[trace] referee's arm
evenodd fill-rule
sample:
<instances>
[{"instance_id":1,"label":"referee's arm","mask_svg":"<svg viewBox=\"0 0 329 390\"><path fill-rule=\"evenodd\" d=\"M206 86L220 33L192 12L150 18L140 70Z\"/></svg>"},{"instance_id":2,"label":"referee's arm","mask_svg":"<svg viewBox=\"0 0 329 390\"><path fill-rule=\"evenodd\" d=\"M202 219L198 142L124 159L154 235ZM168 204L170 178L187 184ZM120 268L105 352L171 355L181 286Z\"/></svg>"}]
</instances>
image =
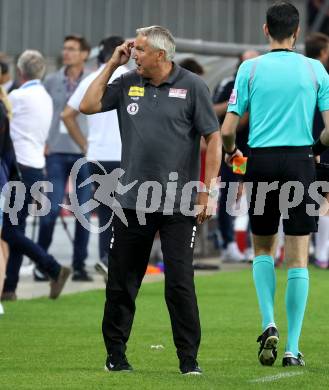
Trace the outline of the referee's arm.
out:
<instances>
[{"instance_id":1,"label":"referee's arm","mask_svg":"<svg viewBox=\"0 0 329 390\"><path fill-rule=\"evenodd\" d=\"M236 113L231 112L227 112L222 126L221 129L222 138L224 150L229 153L233 152L235 148L236 132L239 124L240 118Z\"/></svg>"}]
</instances>

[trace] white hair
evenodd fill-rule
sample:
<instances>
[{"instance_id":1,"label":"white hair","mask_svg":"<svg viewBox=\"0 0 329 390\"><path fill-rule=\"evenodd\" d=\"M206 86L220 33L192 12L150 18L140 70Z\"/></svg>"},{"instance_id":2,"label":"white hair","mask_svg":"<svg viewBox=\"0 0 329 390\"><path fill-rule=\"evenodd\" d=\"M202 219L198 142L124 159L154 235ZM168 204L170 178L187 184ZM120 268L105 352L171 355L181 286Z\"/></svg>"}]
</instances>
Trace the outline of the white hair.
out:
<instances>
[{"instance_id":1,"label":"white hair","mask_svg":"<svg viewBox=\"0 0 329 390\"><path fill-rule=\"evenodd\" d=\"M17 67L25 78L29 80L36 79L40 79L45 75L46 66L44 58L40 52L36 50L25 50L20 56L17 63Z\"/></svg>"},{"instance_id":2,"label":"white hair","mask_svg":"<svg viewBox=\"0 0 329 390\"><path fill-rule=\"evenodd\" d=\"M161 50L165 51L166 55L166 61L172 61L174 57L176 45L173 36L169 30L163 27L159 26L151 26L149 27L144 27L136 29L136 33L147 37L149 43L153 48L157 50Z\"/></svg>"}]
</instances>

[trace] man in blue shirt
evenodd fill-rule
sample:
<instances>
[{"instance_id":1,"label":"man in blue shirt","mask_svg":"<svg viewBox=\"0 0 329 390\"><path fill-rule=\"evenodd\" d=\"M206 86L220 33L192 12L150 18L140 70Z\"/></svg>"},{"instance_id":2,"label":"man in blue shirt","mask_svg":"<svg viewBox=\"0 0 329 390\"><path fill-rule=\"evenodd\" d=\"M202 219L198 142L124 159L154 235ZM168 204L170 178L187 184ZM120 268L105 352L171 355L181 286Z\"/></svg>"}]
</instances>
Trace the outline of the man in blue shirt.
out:
<instances>
[{"instance_id":1,"label":"man in blue shirt","mask_svg":"<svg viewBox=\"0 0 329 390\"><path fill-rule=\"evenodd\" d=\"M315 215L311 216L307 211L315 200L310 195L308 189L315 179L315 156L321 154L329 145L329 79L326 71L320 62L296 53L293 50L299 31L299 12L290 2L276 2L268 9L266 23L263 28L265 36L269 39L271 51L263 56L244 62L239 69L234 88L229 101L228 111L222 128L223 144L226 153L225 160L230 165L234 157L243 155L235 146L236 129L243 114L248 110L250 117L250 130L248 143L250 150L245 178L246 182L253 184L250 199L249 213L255 252L253 264L253 274L262 320L262 332L257 341L261 343L258 356L262 365L273 365L277 356L277 346L279 335L274 318L275 272L273 259L276 248L276 241L279 222L282 213L285 238L285 256L288 268L288 277L286 293L286 305L288 324L288 334L284 357L282 362L283 366L300 366L305 364L298 346L308 293L309 279L307 266L308 258L309 234L317 230ZM317 105L322 113L325 129L315 144L312 135L313 114Z\"/></svg>"},{"instance_id":2,"label":"man in blue shirt","mask_svg":"<svg viewBox=\"0 0 329 390\"><path fill-rule=\"evenodd\" d=\"M54 191L48 194L51 205L51 211L40 219L40 225L38 243L45 251L49 251L53 238L56 220L60 213L60 206L65 196L65 189L69 176L76 161L84 157L84 151L77 146L71 138L61 118L61 114L67 102L79 84L89 73L84 66L89 54L90 48L85 38L79 35L69 35L64 38L62 53L63 67L56 72L46 76L44 82L45 87L53 101L54 112L47 142L46 170L48 179L53 185ZM79 282L90 282L93 278L86 272L85 264L88 254L89 231L76 219L73 246L72 266L73 270L72 280ZM91 199L91 185L80 186L90 175L88 164L83 164L77 175L76 194L79 204L82 205ZM85 136L89 130L85 116L79 115L76 119L80 129ZM38 271L35 275L36 280L41 279ZM84 215L89 219L89 212Z\"/></svg>"}]
</instances>

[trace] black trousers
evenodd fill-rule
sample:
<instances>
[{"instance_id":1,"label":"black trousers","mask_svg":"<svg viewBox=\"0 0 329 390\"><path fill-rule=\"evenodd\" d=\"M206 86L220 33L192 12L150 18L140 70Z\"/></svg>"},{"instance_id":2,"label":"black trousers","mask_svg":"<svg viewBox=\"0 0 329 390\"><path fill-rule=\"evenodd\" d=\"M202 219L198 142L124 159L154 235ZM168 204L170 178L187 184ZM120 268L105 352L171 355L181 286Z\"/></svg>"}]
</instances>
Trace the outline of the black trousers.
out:
<instances>
[{"instance_id":1,"label":"black trousers","mask_svg":"<svg viewBox=\"0 0 329 390\"><path fill-rule=\"evenodd\" d=\"M100 175L109 174L115 169L120 167L120 161L97 161L101 164L102 168L93 162L89 162L89 169L92 174ZM111 226L99 234L99 256L100 260L108 258L108 251L109 243L112 237L111 232L112 232ZM108 223L111 218L112 214L112 209L104 203L100 203L96 210L99 222L99 227L104 227ZM96 191L99 186L96 181L93 184Z\"/></svg>"},{"instance_id":2,"label":"black trousers","mask_svg":"<svg viewBox=\"0 0 329 390\"><path fill-rule=\"evenodd\" d=\"M193 277L194 273L192 265L195 234L195 218L177 214L170 216L154 213L146 215L146 225L140 225L136 215L136 211L124 209L128 223L128 227L115 216L114 221L114 235L109 252L109 275L106 290L106 300L102 327L104 340L108 354L125 352L127 343L132 327L135 310L135 300L146 270L154 237L159 230L164 259L165 271L165 297L170 316L174 341L177 351L177 356L181 360L187 357L196 358L200 342L201 334L199 315Z\"/></svg>"}]
</instances>

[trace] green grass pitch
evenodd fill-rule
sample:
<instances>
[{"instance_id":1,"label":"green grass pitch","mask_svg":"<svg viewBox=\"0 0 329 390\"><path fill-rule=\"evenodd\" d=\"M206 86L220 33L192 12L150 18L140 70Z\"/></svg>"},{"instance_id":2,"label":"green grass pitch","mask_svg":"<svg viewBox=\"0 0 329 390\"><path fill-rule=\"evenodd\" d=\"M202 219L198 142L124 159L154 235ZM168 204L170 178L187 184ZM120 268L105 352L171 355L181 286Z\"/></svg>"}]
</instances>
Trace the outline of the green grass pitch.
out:
<instances>
[{"instance_id":1,"label":"green grass pitch","mask_svg":"<svg viewBox=\"0 0 329 390\"><path fill-rule=\"evenodd\" d=\"M300 347L305 356L307 367L282 368L281 363L286 334L286 323L284 301L286 270L278 270L276 306L276 320L281 336L278 359L273 367L263 367L258 364L256 339L260 332L260 319L250 270L224 272L209 276L198 276L196 280L202 327L202 340L198 361L205 373L200 377L183 377L178 370L178 363L173 345L169 319L163 296L163 283L144 284L137 299L137 311L131 338L128 345L127 357L134 368L134 373L107 373L103 371L105 355L101 332L101 323L104 300L104 291L95 291L62 297L57 301L51 301L45 298L5 304L6 313L0 320L0 390L37 389L171 389L253 389L262 387L280 389L327 389L329 385L329 355L328 340L329 308L328 271L321 271L310 267L311 278L309 302L303 329ZM163 345L164 349L151 349L151 345Z\"/></svg>"}]
</instances>

